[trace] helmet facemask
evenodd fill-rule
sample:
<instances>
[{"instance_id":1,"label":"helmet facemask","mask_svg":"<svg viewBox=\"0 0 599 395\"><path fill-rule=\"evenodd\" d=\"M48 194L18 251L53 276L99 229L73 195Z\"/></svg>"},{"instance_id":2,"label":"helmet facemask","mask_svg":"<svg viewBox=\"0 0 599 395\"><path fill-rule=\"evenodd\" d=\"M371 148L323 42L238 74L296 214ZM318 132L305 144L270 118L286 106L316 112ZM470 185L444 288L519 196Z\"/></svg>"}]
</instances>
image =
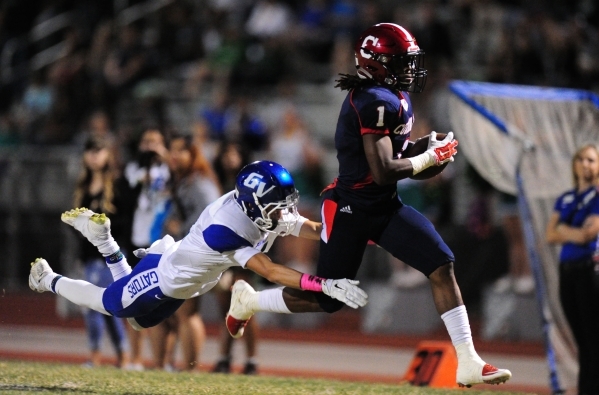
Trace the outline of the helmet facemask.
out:
<instances>
[{"instance_id":1,"label":"helmet facemask","mask_svg":"<svg viewBox=\"0 0 599 395\"><path fill-rule=\"evenodd\" d=\"M374 60L381 64L383 68L387 71L384 81L384 83L397 89L403 91L419 93L423 91L426 83L427 72L424 66L424 52L420 52L410 53L403 55L372 54Z\"/></svg>"},{"instance_id":2,"label":"helmet facemask","mask_svg":"<svg viewBox=\"0 0 599 395\"><path fill-rule=\"evenodd\" d=\"M254 202L251 206L245 202L241 202L241 206L243 210L253 221L260 230L265 232L274 233L281 236L285 236L291 233L295 228L299 219L299 214L297 209L297 205L299 200L299 192L296 190L286 197L284 201L271 202L264 205L261 204L257 195L253 193Z\"/></svg>"}]
</instances>

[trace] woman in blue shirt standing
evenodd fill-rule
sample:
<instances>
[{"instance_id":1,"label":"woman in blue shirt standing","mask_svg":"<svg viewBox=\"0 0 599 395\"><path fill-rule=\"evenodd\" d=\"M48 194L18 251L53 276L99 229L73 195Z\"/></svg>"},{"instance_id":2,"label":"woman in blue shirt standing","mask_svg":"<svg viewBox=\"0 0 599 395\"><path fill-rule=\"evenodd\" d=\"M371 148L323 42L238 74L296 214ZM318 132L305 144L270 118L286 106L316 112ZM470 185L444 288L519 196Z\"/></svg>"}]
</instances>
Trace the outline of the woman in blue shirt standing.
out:
<instances>
[{"instance_id":1,"label":"woman in blue shirt standing","mask_svg":"<svg viewBox=\"0 0 599 395\"><path fill-rule=\"evenodd\" d=\"M573 155L572 166L575 187L561 195L557 200L546 230L546 239L549 243L562 244L559 269L560 301L578 347L579 372L578 381L578 394L582 395L599 394L599 319L599 284L595 285L595 276L599 276L595 271L594 257L599 262L598 236L599 232L599 147L593 144L585 144Z\"/></svg>"}]
</instances>

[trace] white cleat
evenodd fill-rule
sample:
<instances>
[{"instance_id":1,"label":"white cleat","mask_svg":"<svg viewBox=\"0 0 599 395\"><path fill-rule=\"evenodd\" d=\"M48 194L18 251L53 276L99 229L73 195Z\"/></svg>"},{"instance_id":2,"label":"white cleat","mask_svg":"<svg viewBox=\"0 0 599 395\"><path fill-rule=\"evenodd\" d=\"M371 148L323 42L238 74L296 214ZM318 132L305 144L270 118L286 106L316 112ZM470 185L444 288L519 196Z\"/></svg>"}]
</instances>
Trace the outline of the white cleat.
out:
<instances>
[{"instance_id":1,"label":"white cleat","mask_svg":"<svg viewBox=\"0 0 599 395\"><path fill-rule=\"evenodd\" d=\"M98 214L86 208L82 207L83 208L77 208L64 212L61 216L61 220L65 223L75 228L94 245L96 246L105 242L110 236L110 219L104 214Z\"/></svg>"},{"instance_id":2,"label":"white cleat","mask_svg":"<svg viewBox=\"0 0 599 395\"><path fill-rule=\"evenodd\" d=\"M482 361L470 360L470 361L458 363L457 376L456 380L459 387L465 387L469 388L473 385L480 384L499 384L504 383L509 380L512 376L511 372L506 369L499 369Z\"/></svg>"},{"instance_id":3,"label":"white cleat","mask_svg":"<svg viewBox=\"0 0 599 395\"><path fill-rule=\"evenodd\" d=\"M86 208L77 208L64 212L61 216L61 220L65 223L71 226L77 230L95 246L102 250L109 249L108 253L111 253L109 246L114 242L114 240L110 232L110 227L111 223L109 218L104 213L98 214ZM99 251L104 253L107 251Z\"/></svg>"},{"instance_id":4,"label":"white cleat","mask_svg":"<svg viewBox=\"0 0 599 395\"><path fill-rule=\"evenodd\" d=\"M45 278L48 276L55 277L57 276L50 267L48 263L44 258L38 258L33 262L31 264L29 279L29 287L34 291L41 293L51 291L50 286L51 280Z\"/></svg>"},{"instance_id":5,"label":"white cleat","mask_svg":"<svg viewBox=\"0 0 599 395\"><path fill-rule=\"evenodd\" d=\"M230 334L234 338L239 338L243 335L245 327L255 311L251 306L253 300L254 300L257 293L245 280L237 280L232 288L232 292L230 308L225 319L227 328Z\"/></svg>"}]
</instances>

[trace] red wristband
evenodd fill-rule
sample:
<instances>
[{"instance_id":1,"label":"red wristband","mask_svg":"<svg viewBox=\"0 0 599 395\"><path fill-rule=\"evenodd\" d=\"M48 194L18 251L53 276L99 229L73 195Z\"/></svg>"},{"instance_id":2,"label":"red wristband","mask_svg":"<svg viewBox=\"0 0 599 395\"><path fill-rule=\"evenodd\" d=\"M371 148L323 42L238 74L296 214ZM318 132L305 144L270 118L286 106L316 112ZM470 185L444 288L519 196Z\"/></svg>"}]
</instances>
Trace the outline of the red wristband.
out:
<instances>
[{"instance_id":1,"label":"red wristband","mask_svg":"<svg viewBox=\"0 0 599 395\"><path fill-rule=\"evenodd\" d=\"M322 284L325 280L325 279L317 276L311 275L305 273L301 275L300 284L300 289L317 292L322 292Z\"/></svg>"}]
</instances>

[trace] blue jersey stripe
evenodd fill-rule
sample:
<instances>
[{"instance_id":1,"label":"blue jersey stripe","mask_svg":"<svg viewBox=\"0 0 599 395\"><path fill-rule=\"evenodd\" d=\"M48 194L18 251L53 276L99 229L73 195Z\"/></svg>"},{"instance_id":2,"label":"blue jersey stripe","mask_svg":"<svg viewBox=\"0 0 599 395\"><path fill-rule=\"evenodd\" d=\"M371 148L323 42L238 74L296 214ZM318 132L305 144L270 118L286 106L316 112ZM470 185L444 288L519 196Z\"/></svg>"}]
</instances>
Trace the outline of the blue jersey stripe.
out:
<instances>
[{"instance_id":1,"label":"blue jersey stripe","mask_svg":"<svg viewBox=\"0 0 599 395\"><path fill-rule=\"evenodd\" d=\"M229 251L236 250L243 247L252 247L252 244L229 228L225 226L215 224L217 225L211 225L203 231L203 236L206 243L210 248L221 253L225 251Z\"/></svg>"}]
</instances>

